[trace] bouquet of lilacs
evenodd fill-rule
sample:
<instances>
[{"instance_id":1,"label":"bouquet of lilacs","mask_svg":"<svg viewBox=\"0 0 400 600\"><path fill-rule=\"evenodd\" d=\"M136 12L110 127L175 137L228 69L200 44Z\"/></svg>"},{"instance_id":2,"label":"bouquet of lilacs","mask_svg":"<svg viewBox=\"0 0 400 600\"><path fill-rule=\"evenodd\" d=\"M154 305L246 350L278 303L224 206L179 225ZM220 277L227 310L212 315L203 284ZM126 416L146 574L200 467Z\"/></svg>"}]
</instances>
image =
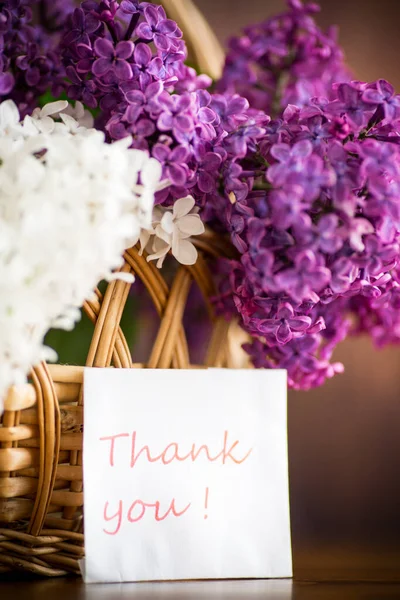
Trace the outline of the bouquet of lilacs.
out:
<instances>
[{"instance_id":1,"label":"bouquet of lilacs","mask_svg":"<svg viewBox=\"0 0 400 600\"><path fill-rule=\"evenodd\" d=\"M287 369L290 387L304 389L319 385L344 367L331 359L336 345L349 333L368 331L379 345L400 339L400 323L397 316L400 278L399 260L400 204L400 99L386 80L365 83L353 80L346 66L333 29L324 33L313 18L318 6L290 0L286 12L250 28L231 41L222 78L216 84L186 65L187 51L178 24L168 18L162 6L138 0L86 0L78 6L43 1L35 3L40 18L37 24L25 0L8 0L2 3L3 38L12 40L22 57L11 56L5 44L1 78L3 97L15 100L23 114L33 105L35 85L41 93L46 86L93 111L95 128L102 131L109 145L124 144L160 163L165 184L155 193L156 203L150 220L139 229L140 248L160 267L169 251L181 264L194 264L198 255L190 237L202 234L205 225L231 240L236 254L232 259L220 259L215 269L219 295L214 299L216 310L229 319L236 317L250 338L245 347L256 367ZM34 45L34 50L15 32L17 18Z\"/></svg>"}]
</instances>

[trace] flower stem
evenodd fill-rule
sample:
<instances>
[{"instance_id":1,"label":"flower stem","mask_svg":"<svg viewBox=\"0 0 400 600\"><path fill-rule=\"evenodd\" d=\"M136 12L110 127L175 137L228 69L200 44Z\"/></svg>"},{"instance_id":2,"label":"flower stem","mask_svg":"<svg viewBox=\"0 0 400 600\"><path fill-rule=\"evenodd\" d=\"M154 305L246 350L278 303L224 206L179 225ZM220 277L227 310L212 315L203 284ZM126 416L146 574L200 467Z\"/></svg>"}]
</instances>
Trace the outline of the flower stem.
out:
<instances>
[{"instance_id":1,"label":"flower stem","mask_svg":"<svg viewBox=\"0 0 400 600\"><path fill-rule=\"evenodd\" d=\"M137 24L140 17L140 13L136 13L134 14L133 14L126 32L125 36L125 40L130 40L131 37L135 29Z\"/></svg>"},{"instance_id":2,"label":"flower stem","mask_svg":"<svg viewBox=\"0 0 400 600\"><path fill-rule=\"evenodd\" d=\"M106 22L107 26L112 38L114 43L117 44L118 42L118 40L115 28L113 23L109 21Z\"/></svg>"}]
</instances>

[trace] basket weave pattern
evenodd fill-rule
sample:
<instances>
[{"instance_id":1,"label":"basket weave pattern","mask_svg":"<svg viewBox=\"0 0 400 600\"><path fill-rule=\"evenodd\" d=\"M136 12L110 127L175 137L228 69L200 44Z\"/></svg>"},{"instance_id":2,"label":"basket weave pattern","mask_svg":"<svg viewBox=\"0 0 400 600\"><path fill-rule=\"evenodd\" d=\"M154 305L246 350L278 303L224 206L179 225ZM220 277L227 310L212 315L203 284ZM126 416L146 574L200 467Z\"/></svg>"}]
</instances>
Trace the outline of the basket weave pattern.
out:
<instances>
[{"instance_id":1,"label":"basket weave pattern","mask_svg":"<svg viewBox=\"0 0 400 600\"><path fill-rule=\"evenodd\" d=\"M32 373L32 383L11 389L5 403L5 411L0 422L0 572L12 569L31 571L42 575L55 576L79 572L78 560L83 557L83 491L82 456L83 434L83 367L40 364ZM125 253L122 271L133 274L144 283L160 318L158 331L147 364L133 364L130 350L120 326L121 318L131 285L121 280L111 281L103 296L96 290L96 300L85 303L84 310L95 327L86 365L92 367L141 368L191 368L183 320L183 316L190 288L193 282L199 287L213 326L204 366L233 367L229 341L229 331L234 325L214 316L210 299L215 292L208 259L230 254L230 247L216 235L207 232L195 241L200 253L196 265L179 267L169 287L159 270L134 248Z\"/></svg>"}]
</instances>

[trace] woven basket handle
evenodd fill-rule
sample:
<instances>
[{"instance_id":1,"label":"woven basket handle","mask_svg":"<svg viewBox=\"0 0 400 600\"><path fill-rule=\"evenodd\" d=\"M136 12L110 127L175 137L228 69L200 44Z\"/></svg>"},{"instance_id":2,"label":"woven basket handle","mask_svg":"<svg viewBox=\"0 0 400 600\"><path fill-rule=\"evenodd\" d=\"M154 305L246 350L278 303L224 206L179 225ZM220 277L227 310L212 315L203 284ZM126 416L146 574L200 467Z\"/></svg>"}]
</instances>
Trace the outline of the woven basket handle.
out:
<instances>
[{"instance_id":1,"label":"woven basket handle","mask_svg":"<svg viewBox=\"0 0 400 600\"><path fill-rule=\"evenodd\" d=\"M192 0L162 0L162 3L169 17L176 21L183 32L184 38L187 44L189 52L189 56L199 68L201 72L206 73L214 79L218 79L221 75L224 62L224 52L215 34L202 13L199 10Z\"/></svg>"}]
</instances>

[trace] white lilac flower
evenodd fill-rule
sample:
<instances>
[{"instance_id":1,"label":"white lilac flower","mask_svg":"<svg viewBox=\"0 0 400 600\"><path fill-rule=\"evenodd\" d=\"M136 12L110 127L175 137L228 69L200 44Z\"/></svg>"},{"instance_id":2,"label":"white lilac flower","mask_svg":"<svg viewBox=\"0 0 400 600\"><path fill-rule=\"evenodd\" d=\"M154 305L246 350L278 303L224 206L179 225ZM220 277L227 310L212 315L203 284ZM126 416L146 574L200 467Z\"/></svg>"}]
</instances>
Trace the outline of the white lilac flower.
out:
<instances>
[{"instance_id":1,"label":"white lilac flower","mask_svg":"<svg viewBox=\"0 0 400 600\"><path fill-rule=\"evenodd\" d=\"M195 263L197 259L197 251L190 238L197 235L204 233L204 226L195 207L195 202L191 195L176 201L172 208L167 208L159 206L155 206L153 212L153 222L150 228L142 230L140 235L141 253L145 248L148 253L147 261L157 260L157 268L161 267L166 256L170 250L178 262L185 265L191 265Z\"/></svg>"},{"instance_id":2,"label":"white lilac flower","mask_svg":"<svg viewBox=\"0 0 400 600\"><path fill-rule=\"evenodd\" d=\"M130 138L108 145L102 132L82 127L73 117L62 112L67 106L65 102L51 104L20 121L17 108L10 100L0 104L0 403L10 385L24 382L31 367L44 359L54 358L54 353L43 346L43 338L50 327L72 328L79 317L79 309L101 279L113 277L112 271L121 267L123 251L138 240L142 228L150 225L155 193L160 187L161 165L142 151L129 149Z\"/></svg>"},{"instance_id":3,"label":"white lilac flower","mask_svg":"<svg viewBox=\"0 0 400 600\"><path fill-rule=\"evenodd\" d=\"M63 117L70 116L77 122L79 126L87 128L93 128L94 124L94 119L92 115L89 110L85 109L84 105L80 102L76 101L74 106L70 103L62 112Z\"/></svg>"}]
</instances>

